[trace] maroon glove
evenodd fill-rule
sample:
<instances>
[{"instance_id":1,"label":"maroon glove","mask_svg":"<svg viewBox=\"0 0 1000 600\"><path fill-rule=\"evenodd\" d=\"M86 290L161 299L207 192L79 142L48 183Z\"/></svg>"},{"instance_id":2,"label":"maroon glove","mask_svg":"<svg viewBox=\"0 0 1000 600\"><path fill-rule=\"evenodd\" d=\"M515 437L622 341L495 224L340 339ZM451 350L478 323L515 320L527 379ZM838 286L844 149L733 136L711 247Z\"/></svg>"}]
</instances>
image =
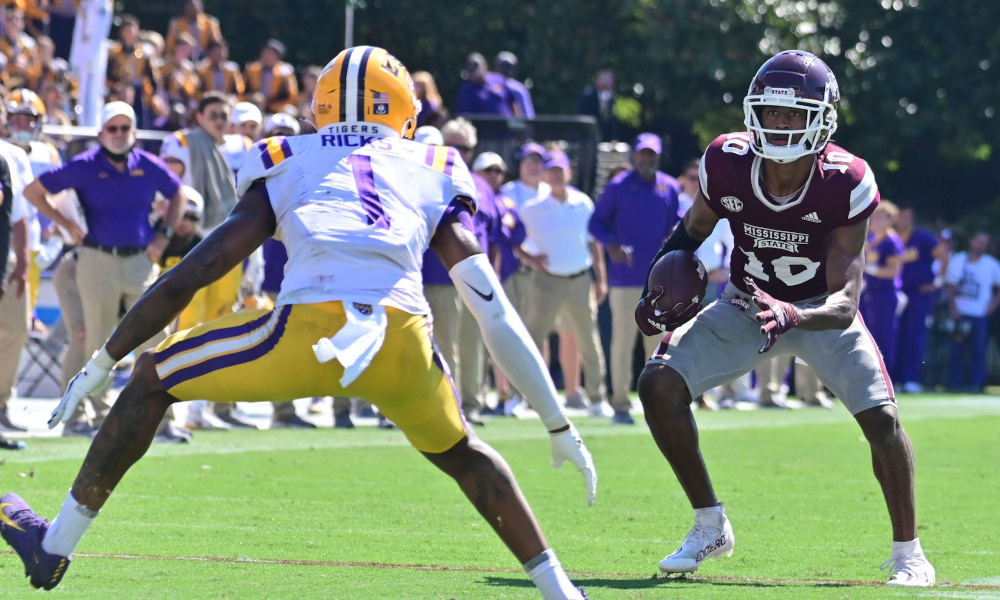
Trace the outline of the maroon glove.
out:
<instances>
[{"instance_id":1,"label":"maroon glove","mask_svg":"<svg viewBox=\"0 0 1000 600\"><path fill-rule=\"evenodd\" d=\"M638 303L635 310L635 319L642 333L647 336L659 335L668 331L672 331L695 316L701 307L700 303L692 303L688 304L678 303L669 310L661 311L655 302L663 293L663 288L657 285L645 295Z\"/></svg>"},{"instance_id":2,"label":"maroon glove","mask_svg":"<svg viewBox=\"0 0 1000 600\"><path fill-rule=\"evenodd\" d=\"M745 277L744 282L753 295L753 303L762 310L754 316L762 325L760 329L761 334L765 336L765 340L759 349L758 353L764 353L771 349L776 342L779 336L799 324L801 319L797 310L792 304L775 299L769 294L760 289L751 277Z\"/></svg>"}]
</instances>

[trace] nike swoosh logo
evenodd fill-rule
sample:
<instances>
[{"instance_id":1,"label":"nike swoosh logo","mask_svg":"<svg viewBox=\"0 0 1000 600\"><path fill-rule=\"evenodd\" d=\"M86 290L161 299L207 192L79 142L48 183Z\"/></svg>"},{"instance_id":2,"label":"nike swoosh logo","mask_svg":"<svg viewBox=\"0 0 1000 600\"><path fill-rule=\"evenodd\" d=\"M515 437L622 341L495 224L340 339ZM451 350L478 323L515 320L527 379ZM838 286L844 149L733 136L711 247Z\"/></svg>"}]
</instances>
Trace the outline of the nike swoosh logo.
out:
<instances>
[{"instance_id":1,"label":"nike swoosh logo","mask_svg":"<svg viewBox=\"0 0 1000 600\"><path fill-rule=\"evenodd\" d=\"M467 285L480 297L485 301L488 302L492 301L494 294L492 290L490 291L488 295L481 292L473 286L466 282Z\"/></svg>"},{"instance_id":2,"label":"nike swoosh logo","mask_svg":"<svg viewBox=\"0 0 1000 600\"><path fill-rule=\"evenodd\" d=\"M21 532L25 532L25 530L11 520L2 510L5 506L11 506L11 503L4 503L0 505L0 521L13 528Z\"/></svg>"}]
</instances>

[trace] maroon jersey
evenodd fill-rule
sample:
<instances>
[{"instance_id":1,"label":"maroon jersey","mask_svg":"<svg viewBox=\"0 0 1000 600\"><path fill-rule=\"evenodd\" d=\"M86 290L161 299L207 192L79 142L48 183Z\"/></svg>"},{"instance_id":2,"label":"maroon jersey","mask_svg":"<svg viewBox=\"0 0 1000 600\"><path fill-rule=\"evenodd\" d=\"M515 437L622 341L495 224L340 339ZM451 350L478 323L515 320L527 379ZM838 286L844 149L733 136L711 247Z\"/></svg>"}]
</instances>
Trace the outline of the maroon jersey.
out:
<instances>
[{"instance_id":1,"label":"maroon jersey","mask_svg":"<svg viewBox=\"0 0 1000 600\"><path fill-rule=\"evenodd\" d=\"M731 255L731 280L735 286L747 293L744 276L752 277L762 289L781 301L796 302L819 296L828 292L825 270L829 235L835 228L864 221L873 212L879 201L879 192L867 162L830 143L818 154L813 170L801 192L785 204L777 204L762 188L762 159L750 151L748 133L740 132L720 136L709 145L701 163L701 190L711 208L718 216L729 220L736 245Z\"/></svg>"}]
</instances>

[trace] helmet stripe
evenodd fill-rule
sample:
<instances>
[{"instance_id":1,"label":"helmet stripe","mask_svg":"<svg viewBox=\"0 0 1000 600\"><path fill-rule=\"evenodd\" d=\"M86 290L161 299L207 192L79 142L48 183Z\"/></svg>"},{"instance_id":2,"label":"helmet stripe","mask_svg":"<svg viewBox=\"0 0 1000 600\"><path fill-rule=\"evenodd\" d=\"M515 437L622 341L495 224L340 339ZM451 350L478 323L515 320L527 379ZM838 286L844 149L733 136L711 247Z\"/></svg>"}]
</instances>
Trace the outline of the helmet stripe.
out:
<instances>
[{"instance_id":1,"label":"helmet stripe","mask_svg":"<svg viewBox=\"0 0 1000 600\"><path fill-rule=\"evenodd\" d=\"M368 46L361 57L358 76L358 84L357 105L356 109L358 120L365 120L365 103L367 96L366 73L370 57L375 47Z\"/></svg>"},{"instance_id":2,"label":"helmet stripe","mask_svg":"<svg viewBox=\"0 0 1000 600\"><path fill-rule=\"evenodd\" d=\"M358 88L359 80L358 75L361 69L361 58L364 52L367 47L357 47L345 58L346 72L346 80L344 88L344 105L343 109L344 113L344 117L343 121L350 122L355 122L361 120L363 115L358 115L356 98L363 92Z\"/></svg>"},{"instance_id":3,"label":"helmet stripe","mask_svg":"<svg viewBox=\"0 0 1000 600\"><path fill-rule=\"evenodd\" d=\"M351 48L344 54L339 77L340 81L339 121L343 123L346 119L347 86L348 72L348 67L350 63L351 56L356 48Z\"/></svg>"}]
</instances>

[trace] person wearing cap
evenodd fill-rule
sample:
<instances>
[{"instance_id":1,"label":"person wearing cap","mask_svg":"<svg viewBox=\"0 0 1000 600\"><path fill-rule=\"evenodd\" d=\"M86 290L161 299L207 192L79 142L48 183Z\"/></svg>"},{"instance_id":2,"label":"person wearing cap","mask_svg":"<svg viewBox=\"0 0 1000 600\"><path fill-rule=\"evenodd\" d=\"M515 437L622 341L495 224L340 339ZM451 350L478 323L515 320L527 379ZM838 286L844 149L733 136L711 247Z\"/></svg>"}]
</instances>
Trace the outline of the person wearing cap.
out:
<instances>
[{"instance_id":1,"label":"person wearing cap","mask_svg":"<svg viewBox=\"0 0 1000 600\"><path fill-rule=\"evenodd\" d=\"M519 211L527 233L522 249L527 255L542 258L535 261L530 275L524 316L525 324L540 350L555 324L557 315L561 313L575 334L584 377L584 387L589 400L589 411L592 416L610 416L605 400L605 362L597 325L597 307L607 294L607 277L604 266L603 251L588 233L588 224L595 207L587 195L571 185L572 171L569 159L563 151L554 148L546 154L543 165L544 178L551 188L549 195L526 204ZM591 279L591 268L596 278Z\"/></svg>"},{"instance_id":2,"label":"person wearing cap","mask_svg":"<svg viewBox=\"0 0 1000 600\"><path fill-rule=\"evenodd\" d=\"M245 91L245 85L242 73L237 63L227 60L228 54L228 46L224 39L212 39L206 47L206 58L197 63L196 70L200 83L200 92L216 91L231 97L242 99Z\"/></svg>"},{"instance_id":3,"label":"person wearing cap","mask_svg":"<svg viewBox=\"0 0 1000 600\"><path fill-rule=\"evenodd\" d=\"M71 244L78 244L77 277L83 311L85 338L84 353L90 354L101 348L118 322L120 305L131 306L155 279L159 271L156 265L181 219L186 202L180 180L159 157L135 147L135 114L133 108L124 102L110 102L103 107L97 147L78 155L61 166L42 174L25 188L24 197L46 217L64 229ZM86 410L76 410L66 426L85 436L101 424L109 411L108 394L106 390L90 397L95 411L94 428L88 424ZM87 229L59 211L52 203L49 196L70 189L76 191ZM169 199L162 227L155 231L148 218L157 193Z\"/></svg>"},{"instance_id":4,"label":"person wearing cap","mask_svg":"<svg viewBox=\"0 0 1000 600\"><path fill-rule=\"evenodd\" d=\"M279 112L267 116L264 122L264 137L283 136L292 136L299 135L301 128L298 120L291 115L285 112Z\"/></svg>"},{"instance_id":5,"label":"person wearing cap","mask_svg":"<svg viewBox=\"0 0 1000 600\"><path fill-rule=\"evenodd\" d=\"M488 71L486 60L479 52L473 52L467 57L465 69L463 73L465 80L459 90L456 100L455 111L456 115L474 115L478 114L511 117L516 116L514 110L514 99L506 83L506 78L498 73Z\"/></svg>"},{"instance_id":6,"label":"person wearing cap","mask_svg":"<svg viewBox=\"0 0 1000 600\"><path fill-rule=\"evenodd\" d=\"M512 97L512 108L515 116L528 119L535 119L535 112L530 93L525 84L517 80L512 76L519 60L511 51L501 51L496 57L494 63L494 71L506 78L506 85Z\"/></svg>"},{"instance_id":7,"label":"person wearing cap","mask_svg":"<svg viewBox=\"0 0 1000 600\"><path fill-rule=\"evenodd\" d=\"M169 21L167 34L165 42L167 54L171 54L181 33L190 35L193 43L194 57L200 59L212 41L219 41L223 40L218 19L204 12L202 0L185 0L183 6L181 15L173 18Z\"/></svg>"},{"instance_id":8,"label":"person wearing cap","mask_svg":"<svg viewBox=\"0 0 1000 600\"><path fill-rule=\"evenodd\" d=\"M243 101L245 102L238 102L233 108L229 130L229 134L240 134L250 139L255 142L261 138L262 128L264 121L263 116L259 108L254 103Z\"/></svg>"},{"instance_id":9,"label":"person wearing cap","mask_svg":"<svg viewBox=\"0 0 1000 600\"><path fill-rule=\"evenodd\" d=\"M666 238L680 220L678 205L681 186L675 178L658 170L662 147L660 138L654 133L641 133L635 141L631 155L632 168L616 176L605 186L589 222L589 233L607 249L608 258L609 303L612 315L612 334L610 363L611 377L611 403L615 413L612 422L616 424L633 424L629 394L632 385L634 348L639 331L634 319L635 300L644 286L648 266ZM654 337L642 336L645 357L651 356L660 341Z\"/></svg>"},{"instance_id":10,"label":"person wearing cap","mask_svg":"<svg viewBox=\"0 0 1000 600\"><path fill-rule=\"evenodd\" d=\"M247 97L257 97L261 102L253 101L270 113L282 112L289 104L292 108L297 107L299 91L294 69L289 63L281 61L285 54L285 46L278 40L270 39L260 51L258 61L247 64L244 73Z\"/></svg>"}]
</instances>

